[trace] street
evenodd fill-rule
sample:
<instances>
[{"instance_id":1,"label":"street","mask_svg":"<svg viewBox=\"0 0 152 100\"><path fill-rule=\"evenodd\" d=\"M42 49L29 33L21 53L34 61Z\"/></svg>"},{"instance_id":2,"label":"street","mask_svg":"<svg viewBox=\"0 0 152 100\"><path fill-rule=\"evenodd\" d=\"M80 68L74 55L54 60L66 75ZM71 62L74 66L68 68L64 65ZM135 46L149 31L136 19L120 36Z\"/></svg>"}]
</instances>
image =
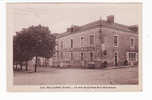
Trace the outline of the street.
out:
<instances>
[{"instance_id":1,"label":"street","mask_svg":"<svg viewBox=\"0 0 152 100\"><path fill-rule=\"evenodd\" d=\"M69 69L71 68L66 69L54 68L44 67L46 68L38 68L38 72L14 72L14 85L98 85L106 85L110 84L114 85L118 85L122 84L123 85L138 84L138 67L131 67L115 69Z\"/></svg>"}]
</instances>

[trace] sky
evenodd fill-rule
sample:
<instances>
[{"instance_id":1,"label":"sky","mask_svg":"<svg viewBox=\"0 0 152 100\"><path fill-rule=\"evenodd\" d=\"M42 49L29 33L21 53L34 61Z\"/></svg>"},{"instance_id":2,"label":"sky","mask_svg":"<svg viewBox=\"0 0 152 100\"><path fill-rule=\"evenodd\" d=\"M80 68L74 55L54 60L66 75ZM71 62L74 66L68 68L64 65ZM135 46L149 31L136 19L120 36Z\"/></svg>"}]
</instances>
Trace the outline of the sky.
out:
<instances>
[{"instance_id":1,"label":"sky","mask_svg":"<svg viewBox=\"0 0 152 100\"><path fill-rule=\"evenodd\" d=\"M141 13L141 6L142 5L133 3L119 4L115 4L91 3L64 3L17 3L19 4L16 3L12 4L8 4L7 8L8 22L8 28L10 33L11 31L11 34L15 34L16 32L21 30L22 28L26 28L32 25L37 25L42 24L40 25L48 26L52 33L62 33L66 31L66 29L72 25L79 25L79 26L98 20L101 18L105 20L108 15L114 15L115 19L115 22L126 25L138 25L140 21Z\"/></svg>"}]
</instances>

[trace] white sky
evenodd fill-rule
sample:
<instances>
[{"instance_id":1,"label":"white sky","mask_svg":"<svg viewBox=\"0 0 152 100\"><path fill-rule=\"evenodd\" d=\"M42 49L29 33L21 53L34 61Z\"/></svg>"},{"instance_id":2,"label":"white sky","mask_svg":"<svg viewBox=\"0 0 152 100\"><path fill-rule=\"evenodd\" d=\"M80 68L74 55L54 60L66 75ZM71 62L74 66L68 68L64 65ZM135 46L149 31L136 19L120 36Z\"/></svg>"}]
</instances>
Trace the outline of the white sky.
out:
<instances>
[{"instance_id":1,"label":"white sky","mask_svg":"<svg viewBox=\"0 0 152 100\"><path fill-rule=\"evenodd\" d=\"M66 28L71 26L72 24L77 25L83 25L93 21L97 20L101 17L103 18L101 19L106 19L106 16L110 15L114 15L115 17L115 22L122 24L129 25L139 24L141 15L141 5L139 4L92 4L79 4L81 3L73 4L69 4L71 3L65 4L50 4L45 3L39 4L41 3L38 3L34 4L8 4L8 19L9 17L8 23L12 30L11 31L14 35L16 31L20 31L23 27L24 28L28 27L32 25L36 25L40 24L49 27L52 33L61 33L66 31Z\"/></svg>"}]
</instances>

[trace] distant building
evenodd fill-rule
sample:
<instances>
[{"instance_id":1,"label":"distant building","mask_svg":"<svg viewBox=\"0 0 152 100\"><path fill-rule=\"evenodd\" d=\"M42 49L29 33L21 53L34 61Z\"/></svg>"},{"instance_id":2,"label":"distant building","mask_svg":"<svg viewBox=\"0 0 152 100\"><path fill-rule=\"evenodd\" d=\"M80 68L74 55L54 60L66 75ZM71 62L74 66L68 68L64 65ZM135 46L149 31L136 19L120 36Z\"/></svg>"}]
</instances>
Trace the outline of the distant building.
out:
<instances>
[{"instance_id":1,"label":"distant building","mask_svg":"<svg viewBox=\"0 0 152 100\"><path fill-rule=\"evenodd\" d=\"M114 22L114 17L115 16L111 15L107 17L107 20L103 20L101 19L94 22L89 23L85 25L81 26L72 25L70 28L67 28L67 31L58 35L57 34L56 41L57 45L56 46L56 52L53 58L53 64L54 66L67 67L89 67L89 65L96 66L94 67L100 68L104 66L105 64L108 66L130 65L132 65L138 64L138 25L128 26L120 24Z\"/></svg>"}]
</instances>

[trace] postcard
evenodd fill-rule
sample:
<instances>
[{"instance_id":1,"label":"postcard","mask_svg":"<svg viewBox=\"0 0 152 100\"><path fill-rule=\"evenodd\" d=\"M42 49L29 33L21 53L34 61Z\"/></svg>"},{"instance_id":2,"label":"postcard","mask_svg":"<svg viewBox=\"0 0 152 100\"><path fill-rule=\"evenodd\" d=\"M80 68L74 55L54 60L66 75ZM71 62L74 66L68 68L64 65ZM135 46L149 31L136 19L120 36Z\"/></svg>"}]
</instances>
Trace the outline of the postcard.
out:
<instances>
[{"instance_id":1,"label":"postcard","mask_svg":"<svg viewBox=\"0 0 152 100\"><path fill-rule=\"evenodd\" d=\"M71 2L67 3L63 2L53 3L50 2L46 3L7 3L7 65L8 91L18 91L22 92L27 91L39 91L62 92L66 91L77 92L101 92L110 91L114 92L119 91L142 91L142 60L141 62L142 54L142 45L141 41L142 37L142 3L104 3L100 2L96 3L85 3Z\"/></svg>"}]
</instances>

